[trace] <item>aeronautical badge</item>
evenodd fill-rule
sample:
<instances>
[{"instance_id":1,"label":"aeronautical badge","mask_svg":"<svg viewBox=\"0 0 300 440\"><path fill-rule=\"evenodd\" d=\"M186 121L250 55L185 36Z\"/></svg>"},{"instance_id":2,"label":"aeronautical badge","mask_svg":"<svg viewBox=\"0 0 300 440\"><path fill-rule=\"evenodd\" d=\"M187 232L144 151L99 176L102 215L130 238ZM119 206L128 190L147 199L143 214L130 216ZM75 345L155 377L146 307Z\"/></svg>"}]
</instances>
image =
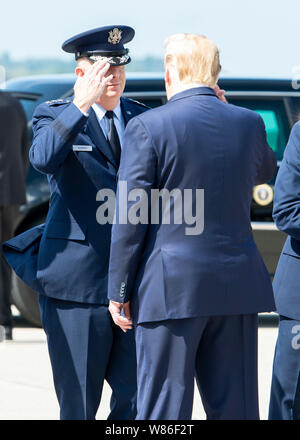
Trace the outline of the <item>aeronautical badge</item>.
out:
<instances>
[{"instance_id":1,"label":"aeronautical badge","mask_svg":"<svg viewBox=\"0 0 300 440\"><path fill-rule=\"evenodd\" d=\"M112 29L114 30L109 31L109 33L108 42L112 44L118 44L120 41L122 37L122 31L117 28Z\"/></svg>"}]
</instances>

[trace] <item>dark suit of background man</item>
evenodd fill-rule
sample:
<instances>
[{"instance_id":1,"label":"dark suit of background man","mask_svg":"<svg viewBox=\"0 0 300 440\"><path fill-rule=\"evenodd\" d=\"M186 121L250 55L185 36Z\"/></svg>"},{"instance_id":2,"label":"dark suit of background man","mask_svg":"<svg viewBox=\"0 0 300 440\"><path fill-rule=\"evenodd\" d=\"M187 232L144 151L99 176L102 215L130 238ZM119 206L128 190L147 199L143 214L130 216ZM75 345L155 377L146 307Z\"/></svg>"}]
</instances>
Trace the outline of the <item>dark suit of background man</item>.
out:
<instances>
[{"instance_id":1,"label":"dark suit of background man","mask_svg":"<svg viewBox=\"0 0 300 440\"><path fill-rule=\"evenodd\" d=\"M28 150L29 146L28 137L26 116L20 103L8 93L0 91L0 243L1 243L11 238L19 213L19 205L26 203L26 178L28 162ZM0 340L8 339L12 339L12 318L10 306L11 274L10 268L2 257L0 260L0 321L1 329Z\"/></svg>"},{"instance_id":2,"label":"dark suit of background man","mask_svg":"<svg viewBox=\"0 0 300 440\"><path fill-rule=\"evenodd\" d=\"M126 26L107 26L82 33L71 38L63 44L63 50L75 54L77 60L75 92L74 99L57 100L42 104L36 109L33 120L34 139L30 152L31 163L39 171L47 174L51 192L50 205L38 254L37 275L42 323L46 333L56 392L59 401L61 419L94 419L100 402L104 378L112 388L110 419L134 419L136 414L136 364L134 334L124 334L113 322L108 310L107 288L111 225L98 223L96 216L101 200L96 199L98 191L103 188L116 189L118 169L125 126L130 118L148 109L144 105L121 97L125 86L125 66L131 59L123 45L133 38L135 30Z\"/></svg>"},{"instance_id":3,"label":"dark suit of background man","mask_svg":"<svg viewBox=\"0 0 300 440\"><path fill-rule=\"evenodd\" d=\"M273 217L278 229L288 234L276 270L273 285L277 312L280 316L279 328L274 359L269 415L270 420L300 420L300 414L300 121L293 127L275 183Z\"/></svg>"},{"instance_id":4,"label":"dark suit of background man","mask_svg":"<svg viewBox=\"0 0 300 440\"><path fill-rule=\"evenodd\" d=\"M214 91L220 69L218 50L212 41L202 36L186 34L172 36L166 43L166 85L168 104L132 119L126 128L124 148L120 166L119 181L127 181L128 192L135 188L143 189L149 198L151 189L180 190L184 204L185 200L184 189L193 189L192 207L194 216L201 205L196 205L196 189L204 189L204 231L200 225L196 235L187 235L188 222L174 221L174 215L182 212L173 200L170 208L171 222L163 224L161 213L156 224L128 222L122 225L118 223L122 201L117 200L117 223L113 225L109 277L110 310L115 321L126 331L131 325L127 308L130 300L136 339L138 379L138 419L190 419L192 410L194 378L196 378L208 419L258 419L257 348L258 312L274 310L273 293L269 275L254 242L250 220L250 208L253 186L270 180L276 169L275 155L267 144L264 123L258 114L249 110L225 103L218 99ZM127 201L132 214L135 202ZM123 306L126 316L119 315Z\"/></svg>"}]
</instances>

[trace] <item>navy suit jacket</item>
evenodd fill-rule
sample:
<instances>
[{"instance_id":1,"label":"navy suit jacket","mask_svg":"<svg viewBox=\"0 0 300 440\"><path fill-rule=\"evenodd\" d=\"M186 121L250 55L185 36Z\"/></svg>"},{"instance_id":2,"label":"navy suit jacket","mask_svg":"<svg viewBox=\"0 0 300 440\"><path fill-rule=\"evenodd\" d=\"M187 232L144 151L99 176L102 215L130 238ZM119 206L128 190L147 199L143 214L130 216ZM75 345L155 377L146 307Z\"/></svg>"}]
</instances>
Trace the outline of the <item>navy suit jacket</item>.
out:
<instances>
[{"instance_id":1,"label":"navy suit jacket","mask_svg":"<svg viewBox=\"0 0 300 440\"><path fill-rule=\"evenodd\" d=\"M60 299L87 303L108 304L107 293L108 270L111 230L111 224L100 225L95 218L100 204L96 199L97 192L104 187L116 190L118 168L112 151L99 125L95 112L91 107L88 118L74 105L71 99L49 101L38 106L33 117L33 143L30 150L30 161L37 170L47 174L51 193L48 215L44 226L32 229L9 241L3 249L8 261L22 279L34 289L48 296ZM121 106L125 124L134 116L148 109L145 105L126 98L121 98ZM73 145L90 146L90 151L73 151Z\"/></svg>"},{"instance_id":2,"label":"navy suit jacket","mask_svg":"<svg viewBox=\"0 0 300 440\"><path fill-rule=\"evenodd\" d=\"M173 96L166 105L152 110L136 117L128 124L125 133L125 141L119 173L119 190L121 181L127 181L128 192L135 188L144 189L150 198L151 189L179 189L183 193L184 189L193 189L193 203L195 199L196 189L204 189L204 231L198 235L185 235L187 224L163 224L160 217L158 224L132 224L119 224L120 204L117 196L116 222L113 226L109 274L109 299L120 302L132 301L133 320L137 323L211 315L245 314L273 310L275 306L270 278L253 239L250 218L250 208L253 186L270 180L276 169L276 157L266 141L264 122L259 115L249 110L221 102L210 87L190 88ZM128 210L134 209L135 201L128 201ZM174 213L171 203L171 220Z\"/></svg>"},{"instance_id":3,"label":"navy suit jacket","mask_svg":"<svg viewBox=\"0 0 300 440\"><path fill-rule=\"evenodd\" d=\"M273 283L275 297L276 307L279 314L295 319L300 320L300 121L293 127L275 183L273 217L278 229L288 234L277 267Z\"/></svg>"}]
</instances>

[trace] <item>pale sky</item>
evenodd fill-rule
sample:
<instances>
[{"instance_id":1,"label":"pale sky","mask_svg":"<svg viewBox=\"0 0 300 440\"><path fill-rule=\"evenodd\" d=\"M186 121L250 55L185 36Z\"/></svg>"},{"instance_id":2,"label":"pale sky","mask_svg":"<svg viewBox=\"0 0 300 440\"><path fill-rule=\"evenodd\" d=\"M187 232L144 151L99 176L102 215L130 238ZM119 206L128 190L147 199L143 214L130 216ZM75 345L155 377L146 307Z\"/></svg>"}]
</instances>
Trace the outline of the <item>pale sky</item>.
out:
<instances>
[{"instance_id":1,"label":"pale sky","mask_svg":"<svg viewBox=\"0 0 300 440\"><path fill-rule=\"evenodd\" d=\"M62 42L73 35L95 27L105 25L124 24L132 26L136 31L135 39L128 46L132 57L140 57L151 54L163 55L163 40L172 33L187 32L203 34L213 39L220 48L222 68L229 73L246 75L291 76L293 67L300 64L300 37L299 32L300 0L216 0L211 2L200 0L74 0L0 0L0 53L8 51L13 58L40 57L59 57L67 60L72 56L61 51Z\"/></svg>"}]
</instances>

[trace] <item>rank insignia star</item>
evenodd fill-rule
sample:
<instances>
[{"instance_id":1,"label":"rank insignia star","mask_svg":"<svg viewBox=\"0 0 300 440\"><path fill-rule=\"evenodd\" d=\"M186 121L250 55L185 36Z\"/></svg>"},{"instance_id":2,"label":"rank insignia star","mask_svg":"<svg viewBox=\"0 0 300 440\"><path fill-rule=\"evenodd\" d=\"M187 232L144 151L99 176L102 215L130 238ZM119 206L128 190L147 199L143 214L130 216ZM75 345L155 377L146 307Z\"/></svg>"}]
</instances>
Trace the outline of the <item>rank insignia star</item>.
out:
<instances>
[{"instance_id":1,"label":"rank insignia star","mask_svg":"<svg viewBox=\"0 0 300 440\"><path fill-rule=\"evenodd\" d=\"M120 41L122 37L122 31L117 28L112 29L114 30L109 31L109 33L108 42L112 44L118 44Z\"/></svg>"}]
</instances>

